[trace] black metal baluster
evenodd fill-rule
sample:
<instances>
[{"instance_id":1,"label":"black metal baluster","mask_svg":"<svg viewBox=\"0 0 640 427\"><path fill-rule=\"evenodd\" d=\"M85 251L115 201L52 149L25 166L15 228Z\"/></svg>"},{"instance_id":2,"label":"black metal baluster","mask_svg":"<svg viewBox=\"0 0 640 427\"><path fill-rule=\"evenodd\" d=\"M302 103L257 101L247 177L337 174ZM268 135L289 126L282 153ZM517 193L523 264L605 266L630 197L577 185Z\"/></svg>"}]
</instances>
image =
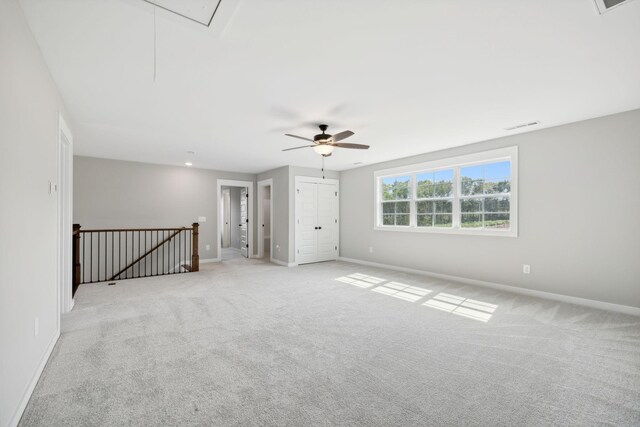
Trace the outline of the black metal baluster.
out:
<instances>
[{"instance_id":1,"label":"black metal baluster","mask_svg":"<svg viewBox=\"0 0 640 427\"><path fill-rule=\"evenodd\" d=\"M128 231L125 231L125 265L127 265L128 261ZM127 278L129 274L125 274L125 278ZM125 273L127 273L126 271Z\"/></svg>"},{"instance_id":2,"label":"black metal baluster","mask_svg":"<svg viewBox=\"0 0 640 427\"><path fill-rule=\"evenodd\" d=\"M97 282L101 281L100 280L100 232L98 232L97 241Z\"/></svg>"},{"instance_id":3,"label":"black metal baluster","mask_svg":"<svg viewBox=\"0 0 640 427\"><path fill-rule=\"evenodd\" d=\"M93 283L93 267L92 269L93 257L92 255L93 251L93 232L90 232L90 283Z\"/></svg>"},{"instance_id":4,"label":"black metal baluster","mask_svg":"<svg viewBox=\"0 0 640 427\"><path fill-rule=\"evenodd\" d=\"M82 238L82 283L86 283L85 276L86 270L85 266L86 262L85 241L86 233L82 232L84 233L81 234Z\"/></svg>"},{"instance_id":5,"label":"black metal baluster","mask_svg":"<svg viewBox=\"0 0 640 427\"><path fill-rule=\"evenodd\" d=\"M105 234L104 239L105 243L103 244L105 245L104 252L104 276L105 276L104 279L105 281L106 280L107 268L107 264L108 240L107 234L106 232L102 233ZM104 280L99 280L99 281L103 281Z\"/></svg>"}]
</instances>

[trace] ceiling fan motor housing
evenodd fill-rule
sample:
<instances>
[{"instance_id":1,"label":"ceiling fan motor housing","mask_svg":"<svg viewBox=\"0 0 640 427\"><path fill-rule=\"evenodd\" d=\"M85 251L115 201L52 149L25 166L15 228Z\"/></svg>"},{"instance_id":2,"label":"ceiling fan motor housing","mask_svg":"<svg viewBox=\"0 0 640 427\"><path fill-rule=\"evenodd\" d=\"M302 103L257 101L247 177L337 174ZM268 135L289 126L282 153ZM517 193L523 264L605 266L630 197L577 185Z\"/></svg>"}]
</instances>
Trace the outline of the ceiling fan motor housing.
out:
<instances>
[{"instance_id":1,"label":"ceiling fan motor housing","mask_svg":"<svg viewBox=\"0 0 640 427\"><path fill-rule=\"evenodd\" d=\"M332 135L326 134L326 130L328 129L328 125L324 124L323 124L318 125L318 126L322 132L322 134L315 135L314 138L314 142L319 142L328 140L331 136Z\"/></svg>"},{"instance_id":2,"label":"ceiling fan motor housing","mask_svg":"<svg viewBox=\"0 0 640 427\"><path fill-rule=\"evenodd\" d=\"M318 134L314 136L314 142L320 142L327 141L331 136L331 135L324 133L320 134Z\"/></svg>"}]
</instances>

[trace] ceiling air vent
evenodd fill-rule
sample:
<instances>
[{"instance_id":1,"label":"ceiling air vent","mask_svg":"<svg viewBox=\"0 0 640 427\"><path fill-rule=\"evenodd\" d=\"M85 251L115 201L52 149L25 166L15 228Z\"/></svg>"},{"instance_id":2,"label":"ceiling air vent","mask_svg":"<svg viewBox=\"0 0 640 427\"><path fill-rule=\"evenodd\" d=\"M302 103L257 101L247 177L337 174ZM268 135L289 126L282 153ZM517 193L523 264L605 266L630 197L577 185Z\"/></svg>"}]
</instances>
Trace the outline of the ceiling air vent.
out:
<instances>
[{"instance_id":1,"label":"ceiling air vent","mask_svg":"<svg viewBox=\"0 0 640 427\"><path fill-rule=\"evenodd\" d=\"M505 128L503 128L507 131L511 131L528 127L533 126L539 125L541 123L538 121L533 121L535 122L530 122L517 125Z\"/></svg>"},{"instance_id":2,"label":"ceiling air vent","mask_svg":"<svg viewBox=\"0 0 640 427\"><path fill-rule=\"evenodd\" d=\"M594 0L597 10L601 14L619 6L628 3L633 0Z\"/></svg>"}]
</instances>

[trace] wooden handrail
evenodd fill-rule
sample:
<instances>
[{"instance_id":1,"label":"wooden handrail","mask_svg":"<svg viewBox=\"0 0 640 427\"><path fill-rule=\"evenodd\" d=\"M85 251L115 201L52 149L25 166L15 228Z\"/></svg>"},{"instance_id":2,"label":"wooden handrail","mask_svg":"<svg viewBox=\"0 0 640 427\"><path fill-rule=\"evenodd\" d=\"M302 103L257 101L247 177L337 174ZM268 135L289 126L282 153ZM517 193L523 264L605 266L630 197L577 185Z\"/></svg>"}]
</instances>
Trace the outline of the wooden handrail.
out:
<instances>
[{"instance_id":1,"label":"wooden handrail","mask_svg":"<svg viewBox=\"0 0 640 427\"><path fill-rule=\"evenodd\" d=\"M150 254L170 240L183 231L192 230L189 228L184 227L179 229L153 229L153 231L158 230L177 230L162 241L163 242L158 243L153 247L137 259L132 262L127 266L111 277L109 280L113 280L148 256ZM119 231L117 230L86 230L95 232L98 231L104 232L105 231ZM152 229L142 229L140 230L133 230L134 231L152 231ZM132 230L130 228L125 231L133 231Z\"/></svg>"},{"instance_id":2,"label":"wooden handrail","mask_svg":"<svg viewBox=\"0 0 640 427\"><path fill-rule=\"evenodd\" d=\"M185 230L190 231L194 228L180 227L174 227L172 228L126 228L118 229L120 228L106 229L80 229L79 231L80 233L97 232L115 232L122 231L120 232L131 231L135 232L152 231L174 231L178 230L181 231Z\"/></svg>"}]
</instances>

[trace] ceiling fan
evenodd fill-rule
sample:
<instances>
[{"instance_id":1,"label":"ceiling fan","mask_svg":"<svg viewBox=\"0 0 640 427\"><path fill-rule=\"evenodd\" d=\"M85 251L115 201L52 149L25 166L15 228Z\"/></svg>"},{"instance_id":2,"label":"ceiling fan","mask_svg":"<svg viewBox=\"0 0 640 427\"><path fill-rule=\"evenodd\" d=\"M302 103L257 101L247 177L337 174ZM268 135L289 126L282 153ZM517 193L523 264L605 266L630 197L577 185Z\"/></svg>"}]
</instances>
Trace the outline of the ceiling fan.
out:
<instances>
[{"instance_id":1,"label":"ceiling fan","mask_svg":"<svg viewBox=\"0 0 640 427\"><path fill-rule=\"evenodd\" d=\"M332 135L326 133L328 125L324 124L320 124L319 127L322 133L317 135L312 139L291 134L284 134L287 136L300 139L314 143L312 145L308 145L281 150L284 151L288 151L303 148L313 148L315 152L325 157L331 156L331 155L335 147L354 149L368 149L369 145L349 143L341 143L340 141L354 135L354 132L348 130Z\"/></svg>"}]
</instances>

